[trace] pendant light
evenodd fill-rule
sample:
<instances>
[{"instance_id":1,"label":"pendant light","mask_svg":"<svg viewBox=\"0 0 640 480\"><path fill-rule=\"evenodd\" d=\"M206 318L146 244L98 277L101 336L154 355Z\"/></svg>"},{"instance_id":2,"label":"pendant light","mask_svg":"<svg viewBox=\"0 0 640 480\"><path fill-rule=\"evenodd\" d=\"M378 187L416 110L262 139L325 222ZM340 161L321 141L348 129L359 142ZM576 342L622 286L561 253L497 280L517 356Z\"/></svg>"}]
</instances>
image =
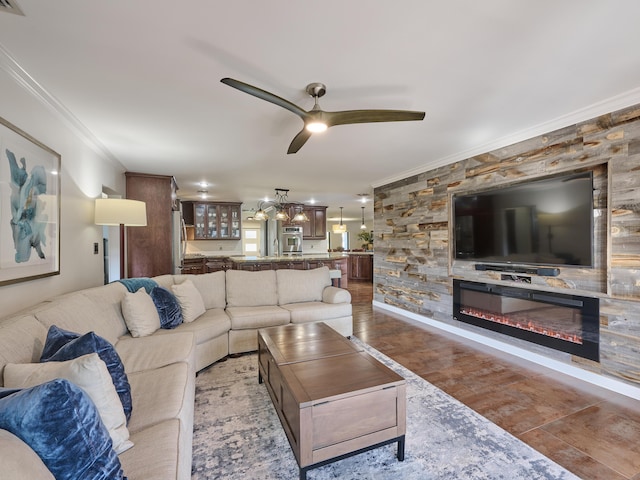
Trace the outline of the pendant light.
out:
<instances>
[{"instance_id":1,"label":"pendant light","mask_svg":"<svg viewBox=\"0 0 640 480\"><path fill-rule=\"evenodd\" d=\"M365 207L363 205L362 210L362 223L360 227L361 230L366 230L367 228L366 223L365 225L364 214Z\"/></svg>"},{"instance_id":2,"label":"pendant light","mask_svg":"<svg viewBox=\"0 0 640 480\"><path fill-rule=\"evenodd\" d=\"M334 234L335 233L345 233L347 229L345 224L344 226L343 222L343 218L342 215L343 207L340 207L340 224L334 224L332 228Z\"/></svg>"}]
</instances>

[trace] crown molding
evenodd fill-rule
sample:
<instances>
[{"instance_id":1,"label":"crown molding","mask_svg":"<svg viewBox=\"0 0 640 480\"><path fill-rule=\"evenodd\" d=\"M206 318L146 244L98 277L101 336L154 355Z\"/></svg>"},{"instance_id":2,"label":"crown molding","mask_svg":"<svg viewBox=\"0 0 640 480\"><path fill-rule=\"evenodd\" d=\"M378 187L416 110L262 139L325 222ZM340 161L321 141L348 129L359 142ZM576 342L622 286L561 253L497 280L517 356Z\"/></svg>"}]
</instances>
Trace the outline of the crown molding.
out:
<instances>
[{"instance_id":1,"label":"crown molding","mask_svg":"<svg viewBox=\"0 0 640 480\"><path fill-rule=\"evenodd\" d=\"M496 139L433 161L423 165L380 180L372 183L372 187L376 188L444 166L511 145L575 124L640 103L640 87L634 89L540 124Z\"/></svg>"},{"instance_id":2,"label":"crown molding","mask_svg":"<svg viewBox=\"0 0 640 480\"><path fill-rule=\"evenodd\" d=\"M15 82L62 120L66 126L70 128L81 140L99 155L118 166L124 170L124 166L90 130L70 111L41 85L23 68L19 64L2 44L0 44L0 67L10 75Z\"/></svg>"}]
</instances>

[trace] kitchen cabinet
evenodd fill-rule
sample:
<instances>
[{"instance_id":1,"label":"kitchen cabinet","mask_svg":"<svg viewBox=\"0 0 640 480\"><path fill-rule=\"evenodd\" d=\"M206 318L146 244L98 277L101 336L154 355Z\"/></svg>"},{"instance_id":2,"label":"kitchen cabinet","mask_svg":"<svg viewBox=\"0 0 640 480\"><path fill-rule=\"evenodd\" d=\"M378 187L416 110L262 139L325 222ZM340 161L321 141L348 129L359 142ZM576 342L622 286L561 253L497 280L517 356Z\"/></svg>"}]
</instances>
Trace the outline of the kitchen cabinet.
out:
<instances>
[{"instance_id":1,"label":"kitchen cabinet","mask_svg":"<svg viewBox=\"0 0 640 480\"><path fill-rule=\"evenodd\" d=\"M326 206L313 206L297 204L285 204L285 210L291 219L283 222L283 226L302 226L303 230L303 240L321 240L326 239ZM293 222L292 220L296 214L302 211L304 212L309 220L305 222Z\"/></svg>"},{"instance_id":2,"label":"kitchen cabinet","mask_svg":"<svg viewBox=\"0 0 640 480\"><path fill-rule=\"evenodd\" d=\"M231 269L232 265L228 257L208 257L206 260L206 273L210 273L220 271L225 271Z\"/></svg>"},{"instance_id":3,"label":"kitchen cabinet","mask_svg":"<svg viewBox=\"0 0 640 480\"><path fill-rule=\"evenodd\" d=\"M172 248L172 210L177 207L175 203L177 187L175 180L172 176L167 176L130 172L126 172L126 198L146 202L147 226L143 227L126 227L127 276L132 277L152 277L160 275L173 273Z\"/></svg>"},{"instance_id":4,"label":"kitchen cabinet","mask_svg":"<svg viewBox=\"0 0 640 480\"><path fill-rule=\"evenodd\" d=\"M323 206L305 206L304 211L310 221L302 223L303 229L303 239L307 239L312 240L316 239L321 240L326 238L326 213L327 207Z\"/></svg>"},{"instance_id":5,"label":"kitchen cabinet","mask_svg":"<svg viewBox=\"0 0 640 480\"><path fill-rule=\"evenodd\" d=\"M241 203L227 202L193 202L194 240L241 240Z\"/></svg>"},{"instance_id":6,"label":"kitchen cabinet","mask_svg":"<svg viewBox=\"0 0 640 480\"><path fill-rule=\"evenodd\" d=\"M373 277L373 256L368 254L355 255L349 255L349 279L358 280L368 280L372 281Z\"/></svg>"},{"instance_id":7,"label":"kitchen cabinet","mask_svg":"<svg viewBox=\"0 0 640 480\"><path fill-rule=\"evenodd\" d=\"M206 273L206 269L205 265L206 259L205 257L198 257L192 258L186 257L183 259L181 273L184 274L202 274Z\"/></svg>"},{"instance_id":8,"label":"kitchen cabinet","mask_svg":"<svg viewBox=\"0 0 640 480\"><path fill-rule=\"evenodd\" d=\"M194 227L194 202L190 201L182 201L181 203L182 213L182 217L186 226L189 227Z\"/></svg>"}]
</instances>

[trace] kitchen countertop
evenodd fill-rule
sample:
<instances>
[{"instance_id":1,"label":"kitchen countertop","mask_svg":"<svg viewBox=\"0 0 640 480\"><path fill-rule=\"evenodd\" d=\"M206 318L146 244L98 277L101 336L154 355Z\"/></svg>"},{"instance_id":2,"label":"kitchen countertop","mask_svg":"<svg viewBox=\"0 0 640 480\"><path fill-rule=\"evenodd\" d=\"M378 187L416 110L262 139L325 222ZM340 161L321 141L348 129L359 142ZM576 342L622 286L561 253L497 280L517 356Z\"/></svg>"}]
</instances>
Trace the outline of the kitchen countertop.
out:
<instances>
[{"instance_id":1,"label":"kitchen countertop","mask_svg":"<svg viewBox=\"0 0 640 480\"><path fill-rule=\"evenodd\" d=\"M373 251L349 252L344 252L318 253L312 254L269 256L248 256L236 254L204 253L189 253L185 255L184 260L194 260L212 258L225 258L236 263L259 262L282 262L312 260L333 260L347 257L350 255L373 255Z\"/></svg>"},{"instance_id":2,"label":"kitchen countertop","mask_svg":"<svg viewBox=\"0 0 640 480\"><path fill-rule=\"evenodd\" d=\"M306 254L298 255L265 256L244 256L240 255L236 256L228 256L229 260L235 263L266 262L285 262L311 260L333 260L345 258L348 254L335 252L337 253Z\"/></svg>"}]
</instances>

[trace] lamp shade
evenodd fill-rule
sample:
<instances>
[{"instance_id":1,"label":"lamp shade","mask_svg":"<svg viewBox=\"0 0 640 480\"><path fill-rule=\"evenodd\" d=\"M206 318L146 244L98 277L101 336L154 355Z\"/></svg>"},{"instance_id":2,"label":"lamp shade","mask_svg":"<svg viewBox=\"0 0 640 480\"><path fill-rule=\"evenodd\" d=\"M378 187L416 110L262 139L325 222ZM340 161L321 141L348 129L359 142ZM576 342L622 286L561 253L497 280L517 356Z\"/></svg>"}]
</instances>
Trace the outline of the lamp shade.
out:
<instances>
[{"instance_id":1,"label":"lamp shade","mask_svg":"<svg viewBox=\"0 0 640 480\"><path fill-rule=\"evenodd\" d=\"M145 202L135 200L110 198L104 199L100 198L95 200L95 225L117 226L121 225L130 226L147 226L146 207Z\"/></svg>"}]
</instances>

